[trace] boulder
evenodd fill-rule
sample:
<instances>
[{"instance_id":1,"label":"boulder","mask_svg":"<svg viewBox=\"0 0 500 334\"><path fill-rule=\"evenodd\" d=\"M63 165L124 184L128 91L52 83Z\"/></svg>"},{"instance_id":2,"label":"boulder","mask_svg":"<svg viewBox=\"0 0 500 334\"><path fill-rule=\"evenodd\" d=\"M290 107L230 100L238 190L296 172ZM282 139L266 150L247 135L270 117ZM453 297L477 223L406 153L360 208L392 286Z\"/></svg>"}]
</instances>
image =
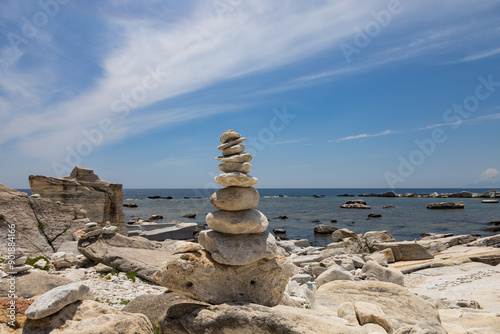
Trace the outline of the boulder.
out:
<instances>
[{"instance_id":1,"label":"boulder","mask_svg":"<svg viewBox=\"0 0 500 334\"><path fill-rule=\"evenodd\" d=\"M41 295L54 288L75 282L71 280L57 275L51 275L43 271L33 271L23 274L16 275L16 295L21 298L31 298L35 296ZM9 293L9 284L0 284L0 297L7 297Z\"/></svg>"},{"instance_id":2,"label":"boulder","mask_svg":"<svg viewBox=\"0 0 500 334\"><path fill-rule=\"evenodd\" d=\"M392 333L393 329L390 323L381 307L375 304L359 301L354 303L355 312L360 325L370 324L371 323L376 324L384 328L387 333Z\"/></svg>"},{"instance_id":3,"label":"boulder","mask_svg":"<svg viewBox=\"0 0 500 334\"><path fill-rule=\"evenodd\" d=\"M382 310L389 325L395 333L410 333L413 326L419 326L430 331L424 333L439 333L445 334L446 332L441 325L438 311L429 303L423 299L413 294L399 285L386 282L368 281L361 281L357 282L349 281L333 281L321 286L316 293L316 298L312 308L318 312L322 311L326 312L337 311L338 307L347 302L355 304L361 302L370 303L377 306ZM407 332L397 332L404 327L411 329ZM361 310L360 306L356 311Z\"/></svg>"},{"instance_id":4,"label":"boulder","mask_svg":"<svg viewBox=\"0 0 500 334\"><path fill-rule=\"evenodd\" d=\"M174 292L167 292L159 295L141 295L133 300L123 308L122 312L135 313L140 313L146 315L152 324L160 324L166 316L173 317L180 314L182 316L195 310L201 308L205 308L211 306L210 304L198 301L190 298L184 297Z\"/></svg>"},{"instance_id":5,"label":"boulder","mask_svg":"<svg viewBox=\"0 0 500 334\"><path fill-rule=\"evenodd\" d=\"M321 224L314 227L314 233L321 234L330 234L339 229L332 226L326 225L321 225Z\"/></svg>"},{"instance_id":6,"label":"boulder","mask_svg":"<svg viewBox=\"0 0 500 334\"><path fill-rule=\"evenodd\" d=\"M404 276L402 272L396 269L389 267L384 267L374 261L368 260L362 269L362 274L365 274L367 278L374 278L379 281L388 282L404 286Z\"/></svg>"},{"instance_id":7,"label":"boulder","mask_svg":"<svg viewBox=\"0 0 500 334\"><path fill-rule=\"evenodd\" d=\"M236 211L220 211L220 210L208 213L206 217L206 223L213 231L230 234L237 234L260 233L266 231L268 224L268 220L266 216L259 211L254 209L248 209L250 210Z\"/></svg>"},{"instance_id":8,"label":"boulder","mask_svg":"<svg viewBox=\"0 0 500 334\"><path fill-rule=\"evenodd\" d=\"M465 203L463 202L454 202L456 203L448 202L442 202L440 203L432 203L427 206L427 209L464 209L465 205Z\"/></svg>"},{"instance_id":9,"label":"boulder","mask_svg":"<svg viewBox=\"0 0 500 334\"><path fill-rule=\"evenodd\" d=\"M252 209L258 205L259 201L259 193L255 188L251 187L227 187L217 191L210 197L210 201L213 206L217 209L227 211L239 211L243 210Z\"/></svg>"},{"instance_id":10,"label":"boulder","mask_svg":"<svg viewBox=\"0 0 500 334\"><path fill-rule=\"evenodd\" d=\"M121 184L113 184L102 180L91 170L80 166L76 166L69 177L59 178L55 178L37 175L30 175L29 180L32 193L40 194L42 198L60 202L66 204L79 205L86 210L88 219L100 223L104 223L109 220L112 223L125 223L125 217L122 211L123 202L123 193Z\"/></svg>"},{"instance_id":11,"label":"boulder","mask_svg":"<svg viewBox=\"0 0 500 334\"><path fill-rule=\"evenodd\" d=\"M219 263L229 265L246 265L264 258L270 259L276 255L277 247L274 236L267 231L262 233L252 234L242 234L234 235L221 233L210 230L201 231L198 240L201 245L209 252L214 260Z\"/></svg>"},{"instance_id":12,"label":"boulder","mask_svg":"<svg viewBox=\"0 0 500 334\"><path fill-rule=\"evenodd\" d=\"M500 245L500 234L496 235L495 235L478 239L475 241L467 244L467 246L472 247L499 247Z\"/></svg>"},{"instance_id":13,"label":"boulder","mask_svg":"<svg viewBox=\"0 0 500 334\"><path fill-rule=\"evenodd\" d=\"M82 283L74 283L62 286L53 289L45 293L36 299L28 308L25 313L28 319L41 319L56 313L66 306L77 301L93 298L93 294L88 286Z\"/></svg>"},{"instance_id":14,"label":"boulder","mask_svg":"<svg viewBox=\"0 0 500 334\"><path fill-rule=\"evenodd\" d=\"M145 333L154 333L153 326L146 316L142 314L135 314L122 312L104 304L88 300L84 300L69 305L65 307L57 313L46 318L35 320L27 319L22 334L60 333L69 334L97 334L120 333L126 334Z\"/></svg>"},{"instance_id":15,"label":"boulder","mask_svg":"<svg viewBox=\"0 0 500 334\"><path fill-rule=\"evenodd\" d=\"M389 231L385 230L386 231L372 231L366 232L363 236L363 237L369 245L373 245L374 243L387 242L395 242L396 240Z\"/></svg>"},{"instance_id":16,"label":"boulder","mask_svg":"<svg viewBox=\"0 0 500 334\"><path fill-rule=\"evenodd\" d=\"M80 240L78 246L79 251L87 258L92 261L104 264L123 272L136 271L138 276L149 281L153 281L152 276L159 266L170 258L174 251L174 240L167 240L163 242L153 242L141 237L126 237L119 234L113 235L102 235L92 240Z\"/></svg>"},{"instance_id":17,"label":"boulder","mask_svg":"<svg viewBox=\"0 0 500 334\"><path fill-rule=\"evenodd\" d=\"M166 317L161 324L162 333L184 333L222 333L283 334L300 334L304 333L313 334L364 334L369 333L365 327L349 325L346 320L329 315L318 314L306 309L280 305L273 308L252 304L221 304L187 314L180 318L172 318Z\"/></svg>"},{"instance_id":18,"label":"boulder","mask_svg":"<svg viewBox=\"0 0 500 334\"><path fill-rule=\"evenodd\" d=\"M351 274L347 271L343 269L339 266L338 265L334 265L322 273L316 278L315 282L318 287L319 287L329 282L337 280L353 280L353 278Z\"/></svg>"},{"instance_id":19,"label":"boulder","mask_svg":"<svg viewBox=\"0 0 500 334\"><path fill-rule=\"evenodd\" d=\"M286 258L279 256L269 259L263 259L244 266L230 266L220 264L212 259L210 253L201 250L194 252L174 255L160 267L153 277L156 283L185 296L213 304L218 304L232 302L247 302L270 306L276 306L281 300L289 279L293 273L293 267Z\"/></svg>"},{"instance_id":20,"label":"boulder","mask_svg":"<svg viewBox=\"0 0 500 334\"><path fill-rule=\"evenodd\" d=\"M0 220L0 234L5 237L0 238L0 253L4 254L8 254L8 242L6 237L9 233L9 226L15 225L16 239L16 245L17 249L22 251L31 257L35 257L39 255L50 255L54 250L50 245L42 230L35 213L31 204L32 199L28 198L27 194L12 189L0 184L0 215L4 216L4 220Z\"/></svg>"},{"instance_id":21,"label":"boulder","mask_svg":"<svg viewBox=\"0 0 500 334\"><path fill-rule=\"evenodd\" d=\"M394 257L395 261L407 261L420 260L433 259L433 255L422 245L412 241L403 241L399 242L391 242L377 243L372 246L377 250L382 250L388 248L392 250Z\"/></svg>"},{"instance_id":22,"label":"boulder","mask_svg":"<svg viewBox=\"0 0 500 334\"><path fill-rule=\"evenodd\" d=\"M346 228L342 228L344 229L339 229L333 232L332 235L332 239L334 242L338 242L340 240L344 240L342 239L350 237L354 238L358 238L357 234L354 232Z\"/></svg>"}]
</instances>

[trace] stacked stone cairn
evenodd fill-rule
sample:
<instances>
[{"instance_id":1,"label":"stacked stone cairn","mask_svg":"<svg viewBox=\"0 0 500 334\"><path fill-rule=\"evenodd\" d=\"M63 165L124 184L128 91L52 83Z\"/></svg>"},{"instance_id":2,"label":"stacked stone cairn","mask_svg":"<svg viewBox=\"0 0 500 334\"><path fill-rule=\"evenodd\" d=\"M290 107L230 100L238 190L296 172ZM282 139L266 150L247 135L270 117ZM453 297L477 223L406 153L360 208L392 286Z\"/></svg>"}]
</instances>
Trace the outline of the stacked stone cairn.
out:
<instances>
[{"instance_id":1,"label":"stacked stone cairn","mask_svg":"<svg viewBox=\"0 0 500 334\"><path fill-rule=\"evenodd\" d=\"M223 163L218 166L223 173L216 177L216 182L224 187L213 194L210 199L213 206L218 210L207 214L206 219L207 225L212 229L199 232L198 244L187 247L177 247L176 253L156 271L153 277L157 283L171 290L196 300L212 304L219 304L235 302L247 302L273 307L281 301L290 277L293 273L293 266L285 257L277 255L277 246L274 237L267 231L268 221L265 215L255 209L259 202L259 192L253 187L259 181L250 175L252 155L244 152L246 148L242 143L247 139L232 130L228 130L220 138L222 144L217 148L222 151L222 156L215 158Z\"/></svg>"},{"instance_id":2,"label":"stacked stone cairn","mask_svg":"<svg viewBox=\"0 0 500 334\"><path fill-rule=\"evenodd\" d=\"M14 259L12 260L5 261L3 271L9 274L16 274L25 272L33 268L32 266L25 264L27 257L22 250L17 250L14 255Z\"/></svg>"},{"instance_id":3,"label":"stacked stone cairn","mask_svg":"<svg viewBox=\"0 0 500 334\"><path fill-rule=\"evenodd\" d=\"M257 184L258 180L248 174L252 167L249 162L253 159L251 154L244 152L246 146L241 144L247 139L232 130L228 130L219 138L222 143L218 148L223 154L215 159L224 163L218 166L223 173L215 178L217 184L226 187L214 193L210 199L212 205L219 210L209 213L206 217L207 225L212 229L200 232L199 242L211 255L216 262L227 265L246 265L264 258L272 258L276 255L277 247L274 237L267 231L268 223L267 217L255 208L259 202L259 193L253 186Z\"/></svg>"}]
</instances>

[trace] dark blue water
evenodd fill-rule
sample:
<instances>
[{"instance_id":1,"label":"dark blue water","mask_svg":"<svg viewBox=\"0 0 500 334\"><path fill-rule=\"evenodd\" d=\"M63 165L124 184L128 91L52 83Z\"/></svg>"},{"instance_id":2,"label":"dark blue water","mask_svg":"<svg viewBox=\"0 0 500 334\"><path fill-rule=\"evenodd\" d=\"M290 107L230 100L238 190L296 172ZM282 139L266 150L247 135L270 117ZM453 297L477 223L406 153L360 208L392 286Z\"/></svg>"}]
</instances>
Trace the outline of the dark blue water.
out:
<instances>
[{"instance_id":1,"label":"dark blue water","mask_svg":"<svg viewBox=\"0 0 500 334\"><path fill-rule=\"evenodd\" d=\"M456 198L441 199L421 198L338 197L343 194L359 195L365 193L382 193L390 189L356 189L258 189L261 196L258 208L270 219L269 230L284 227L287 231L286 237L293 239L306 238L317 245L325 245L331 242L330 236L314 235L313 228L318 224L326 224L341 228L348 228L358 233L374 230L389 230L397 240L413 240L425 232L464 234L492 235L482 230L488 227L487 222L500 221L500 204L481 204L481 198L460 199ZM139 208L123 208L127 219L138 217L148 219L153 213L164 216L163 223L175 220L204 224L205 214L214 210L207 198L217 189L124 189L124 203L136 203ZM433 192L444 193L455 193L463 190L480 193L491 189L442 189L398 189L395 193L409 193L428 194ZM465 210L427 210L427 204L444 201L450 202L465 201ZM372 210L343 209L339 206L352 199L364 199ZM367 219L369 213L379 213L383 218ZM187 219L182 215L196 213L196 219ZM171 197L174 199L147 199L151 196ZM287 220L273 219L281 215L289 216ZM321 198L313 198L313 195L325 195ZM390 209L383 209L384 206L395 206ZM330 222L337 219L337 223Z\"/></svg>"}]
</instances>

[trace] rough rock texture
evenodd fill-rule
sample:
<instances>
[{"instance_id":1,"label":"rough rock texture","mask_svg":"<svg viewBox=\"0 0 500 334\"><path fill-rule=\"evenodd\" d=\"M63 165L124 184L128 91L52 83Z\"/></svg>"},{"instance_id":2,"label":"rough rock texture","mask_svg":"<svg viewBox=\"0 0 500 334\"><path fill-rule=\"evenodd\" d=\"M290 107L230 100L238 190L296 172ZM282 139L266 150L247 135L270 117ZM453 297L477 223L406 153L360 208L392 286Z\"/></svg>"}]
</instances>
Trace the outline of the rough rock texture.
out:
<instances>
[{"instance_id":1,"label":"rough rock texture","mask_svg":"<svg viewBox=\"0 0 500 334\"><path fill-rule=\"evenodd\" d=\"M231 129L226 131L221 135L220 140L221 143L227 143L227 142L241 138L241 134L238 133Z\"/></svg>"},{"instance_id":2,"label":"rough rock texture","mask_svg":"<svg viewBox=\"0 0 500 334\"><path fill-rule=\"evenodd\" d=\"M165 318L161 325L162 333L203 334L234 334L238 333L247 334L302 334L306 333L311 334L363 334L370 333L367 329L359 326L349 326L346 320L337 317L320 315L305 309L294 308L281 305L273 308L252 304L224 304L202 309L178 318Z\"/></svg>"},{"instance_id":3,"label":"rough rock texture","mask_svg":"<svg viewBox=\"0 0 500 334\"><path fill-rule=\"evenodd\" d=\"M169 240L162 242L153 242L141 237L126 237L118 234L98 236L96 239L80 240L78 246L79 251L89 259L98 263L102 263L123 272L135 271L139 277L143 278L149 281L153 281L152 276L158 267L163 263L169 259L174 252L174 245L175 241Z\"/></svg>"},{"instance_id":4,"label":"rough rock texture","mask_svg":"<svg viewBox=\"0 0 500 334\"><path fill-rule=\"evenodd\" d=\"M223 163L218 166L219 170L225 173L234 172L248 173L251 171L252 167L250 163Z\"/></svg>"},{"instance_id":5,"label":"rough rock texture","mask_svg":"<svg viewBox=\"0 0 500 334\"><path fill-rule=\"evenodd\" d=\"M33 320L27 319L22 334L47 334L51 333L78 334L107 334L111 333L132 334L147 334L154 333L152 324L144 314L135 314L122 312L114 309L104 304L89 300L85 300L68 305L59 312L51 316L37 320Z\"/></svg>"},{"instance_id":6,"label":"rough rock texture","mask_svg":"<svg viewBox=\"0 0 500 334\"><path fill-rule=\"evenodd\" d=\"M337 228L332 226L319 224L321 225L314 226L314 233L321 234L330 234L339 229Z\"/></svg>"},{"instance_id":7,"label":"rough rock texture","mask_svg":"<svg viewBox=\"0 0 500 334\"><path fill-rule=\"evenodd\" d=\"M258 183L258 179L247 174L239 172L229 172L231 173L226 173L218 175L215 178L216 183L221 186L226 187L234 186L245 187L250 187L254 186Z\"/></svg>"},{"instance_id":8,"label":"rough rock texture","mask_svg":"<svg viewBox=\"0 0 500 334\"><path fill-rule=\"evenodd\" d=\"M394 257L396 261L408 261L419 260L432 259L433 255L423 246L421 244L410 241L403 241L399 242L393 242L377 243L372 246L377 250L382 250L387 248L391 248L393 252Z\"/></svg>"},{"instance_id":9,"label":"rough rock texture","mask_svg":"<svg viewBox=\"0 0 500 334\"><path fill-rule=\"evenodd\" d=\"M370 260L364 265L362 269L362 273L366 274L368 278L372 277L380 281L388 282L404 286L404 275L397 269L392 268L388 267L384 267L379 264L375 262Z\"/></svg>"},{"instance_id":10,"label":"rough rock texture","mask_svg":"<svg viewBox=\"0 0 500 334\"><path fill-rule=\"evenodd\" d=\"M274 236L267 231L256 234L240 234L236 235L226 234L209 230L207 231L201 231L199 237L198 241L211 255L214 260L219 263L229 265L246 265L264 258L272 258L276 255L277 247Z\"/></svg>"},{"instance_id":11,"label":"rough rock texture","mask_svg":"<svg viewBox=\"0 0 500 334\"><path fill-rule=\"evenodd\" d=\"M73 283L67 285L61 286L53 289L45 293L36 299L25 312L26 316L30 319L40 319L51 315L59 311L66 306L80 300L91 299L93 295L89 287L82 283Z\"/></svg>"},{"instance_id":12,"label":"rough rock texture","mask_svg":"<svg viewBox=\"0 0 500 334\"><path fill-rule=\"evenodd\" d=\"M366 302L379 306L384 313L389 323L395 332L399 329L410 325L410 331L402 333L410 333L412 326L418 326L430 330L424 333L446 333L441 325L438 312L433 306L423 299L413 294L406 289L398 285L386 282L366 281L355 282L347 281L333 281L322 286L317 290L313 310L320 311L325 310L336 311L339 306L346 302L356 303L357 302Z\"/></svg>"},{"instance_id":13,"label":"rough rock texture","mask_svg":"<svg viewBox=\"0 0 500 334\"><path fill-rule=\"evenodd\" d=\"M160 324L166 316L171 316L170 317L178 315L184 316L185 314L190 313L196 309L210 307L210 304L202 302L182 296L174 292L168 292L158 295L143 295L138 297L133 300L123 308L122 312L135 313L140 313L146 315L152 324Z\"/></svg>"},{"instance_id":14,"label":"rough rock texture","mask_svg":"<svg viewBox=\"0 0 500 334\"><path fill-rule=\"evenodd\" d=\"M356 315L360 325L363 325L371 323L376 324L382 327L389 333L393 331L392 327L390 323L386 317L383 311L378 305L366 302L355 302L354 304Z\"/></svg>"},{"instance_id":15,"label":"rough rock texture","mask_svg":"<svg viewBox=\"0 0 500 334\"><path fill-rule=\"evenodd\" d=\"M363 237L369 245L371 245L375 243L386 242L395 242L396 240L389 231L369 231L364 234Z\"/></svg>"},{"instance_id":16,"label":"rough rock texture","mask_svg":"<svg viewBox=\"0 0 500 334\"><path fill-rule=\"evenodd\" d=\"M234 155L226 156L221 156L214 158L217 160L221 162L238 163L243 163L252 161L252 155L249 153L239 153Z\"/></svg>"},{"instance_id":17,"label":"rough rock texture","mask_svg":"<svg viewBox=\"0 0 500 334\"><path fill-rule=\"evenodd\" d=\"M465 205L465 203L463 202L442 202L438 203L432 203L427 206L427 209L464 209Z\"/></svg>"},{"instance_id":18,"label":"rough rock texture","mask_svg":"<svg viewBox=\"0 0 500 334\"><path fill-rule=\"evenodd\" d=\"M210 203L217 209L227 211L239 211L243 210L252 209L258 205L260 197L258 192L255 188L251 187L229 187L218 190L210 197Z\"/></svg>"},{"instance_id":19,"label":"rough rock texture","mask_svg":"<svg viewBox=\"0 0 500 334\"><path fill-rule=\"evenodd\" d=\"M335 265L321 273L317 278L315 282L318 287L332 281L337 280L351 280L353 279L351 274L347 271L343 270L340 266L336 265Z\"/></svg>"},{"instance_id":20,"label":"rough rock texture","mask_svg":"<svg viewBox=\"0 0 500 334\"><path fill-rule=\"evenodd\" d=\"M206 217L206 224L212 229L217 232L232 234L263 233L268 228L268 220L266 216L259 211L254 209L239 211L216 211L208 213Z\"/></svg>"},{"instance_id":21,"label":"rough rock texture","mask_svg":"<svg viewBox=\"0 0 500 334\"><path fill-rule=\"evenodd\" d=\"M75 283L71 280L63 277L62 276L50 275L42 271L34 271L23 274L16 275L16 295L21 298L31 298L35 296L41 295L54 288L72 283ZM0 284L0 297L7 297L9 285L7 284Z\"/></svg>"},{"instance_id":22,"label":"rough rock texture","mask_svg":"<svg viewBox=\"0 0 500 334\"><path fill-rule=\"evenodd\" d=\"M246 147L245 145L236 145L222 151L222 155L225 156L231 155L243 152L245 151Z\"/></svg>"},{"instance_id":23,"label":"rough rock texture","mask_svg":"<svg viewBox=\"0 0 500 334\"><path fill-rule=\"evenodd\" d=\"M281 300L290 276L292 276L293 268L286 258L278 256L271 259L263 259L244 266L232 266L222 265L214 261L208 252L202 251L173 255L170 260L164 263L153 276L155 282L176 292L188 297L214 304L219 304L229 302L249 302L269 306L276 306Z\"/></svg>"},{"instance_id":24,"label":"rough rock texture","mask_svg":"<svg viewBox=\"0 0 500 334\"><path fill-rule=\"evenodd\" d=\"M29 180L32 193L40 194L42 198L49 199L63 203L81 205L87 212L87 217L92 221L99 223L104 223L109 220L112 223L125 223L125 217L122 211L123 192L121 184L112 184L102 180L91 170L80 166L76 166L69 177L61 178L57 178L35 175L30 175Z\"/></svg>"}]
</instances>

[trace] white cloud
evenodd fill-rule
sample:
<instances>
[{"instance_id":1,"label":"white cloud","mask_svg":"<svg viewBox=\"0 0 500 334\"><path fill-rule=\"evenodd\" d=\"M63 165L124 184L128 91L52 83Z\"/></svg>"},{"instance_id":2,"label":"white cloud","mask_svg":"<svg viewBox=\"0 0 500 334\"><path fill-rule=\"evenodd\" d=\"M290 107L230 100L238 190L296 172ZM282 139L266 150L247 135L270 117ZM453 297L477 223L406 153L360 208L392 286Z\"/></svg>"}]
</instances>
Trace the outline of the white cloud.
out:
<instances>
[{"instance_id":1,"label":"white cloud","mask_svg":"<svg viewBox=\"0 0 500 334\"><path fill-rule=\"evenodd\" d=\"M328 142L341 142L349 140L364 138L375 137L393 134L398 133L397 131L388 130L375 134L362 134L340 138L335 140L331 140Z\"/></svg>"},{"instance_id":2,"label":"white cloud","mask_svg":"<svg viewBox=\"0 0 500 334\"><path fill-rule=\"evenodd\" d=\"M492 168L488 168L487 170L483 172L480 176L480 181L496 181L500 180L500 171L499 171L496 169Z\"/></svg>"},{"instance_id":3,"label":"white cloud","mask_svg":"<svg viewBox=\"0 0 500 334\"><path fill-rule=\"evenodd\" d=\"M492 114L478 117L470 119L464 120L459 120L454 122L442 123L433 124L425 127L418 128L418 130L425 130L439 127L450 126L456 126L462 124L468 123L477 122L488 120L500 119L500 113L495 113L497 114ZM494 108L497 109L499 108Z\"/></svg>"},{"instance_id":4,"label":"white cloud","mask_svg":"<svg viewBox=\"0 0 500 334\"><path fill-rule=\"evenodd\" d=\"M467 56L455 61L447 63L448 64L454 64L466 62L473 61L485 58L496 55L500 53L500 48L495 48L497 49L491 49Z\"/></svg>"}]
</instances>

